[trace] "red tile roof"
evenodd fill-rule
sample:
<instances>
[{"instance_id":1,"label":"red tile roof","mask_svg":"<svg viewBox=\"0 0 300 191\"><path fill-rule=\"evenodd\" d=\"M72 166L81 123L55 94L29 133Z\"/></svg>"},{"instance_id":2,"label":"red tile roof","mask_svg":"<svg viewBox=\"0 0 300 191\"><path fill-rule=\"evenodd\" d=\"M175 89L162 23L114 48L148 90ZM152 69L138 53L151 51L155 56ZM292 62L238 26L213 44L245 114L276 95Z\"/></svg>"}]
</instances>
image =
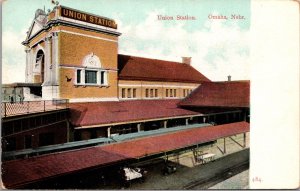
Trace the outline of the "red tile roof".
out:
<instances>
[{"instance_id":1,"label":"red tile roof","mask_svg":"<svg viewBox=\"0 0 300 191\"><path fill-rule=\"evenodd\" d=\"M106 124L122 122L126 122L151 119L172 117L179 116L195 115L200 113L177 107L177 103L181 100L176 99L172 100L133 100L113 102L104 102L82 103L70 103L70 109L71 115L70 122L75 126L86 126L102 124Z\"/></svg>"},{"instance_id":2,"label":"red tile roof","mask_svg":"<svg viewBox=\"0 0 300 191\"><path fill-rule=\"evenodd\" d=\"M166 61L146 58L137 57L125 55L120 55L119 53L118 58L118 64L119 74L118 76L120 80L134 80L157 81L183 82L198 83L205 81L210 81L210 80L190 65L177 62Z\"/></svg>"},{"instance_id":3,"label":"red tile roof","mask_svg":"<svg viewBox=\"0 0 300 191\"><path fill-rule=\"evenodd\" d=\"M51 177L72 173L78 171L109 164L124 160L135 158L140 158L145 156L186 147L215 140L221 138L250 131L248 122L238 122L229 124L215 126L211 126L180 131L172 133L137 139L124 142L76 150L56 153L18 160L3 162L2 165L2 179L5 186L9 188L17 187L21 185Z\"/></svg>"},{"instance_id":4,"label":"red tile roof","mask_svg":"<svg viewBox=\"0 0 300 191\"><path fill-rule=\"evenodd\" d=\"M192 94L179 103L180 106L201 107L250 107L250 81L229 81L227 82L206 82L202 83L199 87L192 92Z\"/></svg>"}]
</instances>

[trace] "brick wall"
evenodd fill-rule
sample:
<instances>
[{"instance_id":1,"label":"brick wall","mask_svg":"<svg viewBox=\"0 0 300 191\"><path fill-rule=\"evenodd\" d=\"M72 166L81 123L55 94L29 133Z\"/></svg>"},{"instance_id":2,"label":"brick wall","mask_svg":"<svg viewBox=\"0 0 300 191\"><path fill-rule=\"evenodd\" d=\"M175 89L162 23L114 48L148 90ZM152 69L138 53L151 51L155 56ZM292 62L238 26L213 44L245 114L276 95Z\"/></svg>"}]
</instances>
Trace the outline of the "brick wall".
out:
<instances>
[{"instance_id":1,"label":"brick wall","mask_svg":"<svg viewBox=\"0 0 300 191\"><path fill-rule=\"evenodd\" d=\"M131 89L131 99L132 97L132 93L133 89L136 89L136 99L142 99L146 98L146 92L148 88L148 98L151 98L151 88L153 92L153 97L155 97L155 90L157 90L157 98L184 98L186 95L183 93L188 90L191 91L199 86L199 84L193 83L168 82L147 81L140 81L124 80L120 80L119 83L119 98L122 98L122 89L125 89L125 98L128 98L128 89ZM166 94L166 89L168 89L168 97ZM170 96L171 90L172 88L172 97ZM176 92L176 97L174 94L174 89Z\"/></svg>"},{"instance_id":2,"label":"brick wall","mask_svg":"<svg viewBox=\"0 0 300 191\"><path fill-rule=\"evenodd\" d=\"M59 85L60 83L60 98L69 98L67 99L76 98L117 98L117 57L118 47L117 42L113 42L79 35L62 32L59 35L59 63L64 66L60 68L59 72L60 78ZM108 70L108 86L104 87L94 86L75 86L76 75L76 66L82 66L84 57L92 53L99 57L101 64L101 68ZM117 40L117 37L115 37L108 35L85 31L86 30L75 29L68 27L61 27L62 30L66 30L86 35L92 35L101 38ZM73 79L68 81L67 78L70 79ZM70 66L68 68L65 66Z\"/></svg>"},{"instance_id":3,"label":"brick wall","mask_svg":"<svg viewBox=\"0 0 300 191\"><path fill-rule=\"evenodd\" d=\"M71 34L63 32L59 33L59 45L60 55L59 62L60 64L81 66L84 57L92 52L99 57L102 65L102 67L106 68L117 69L117 57L118 49L117 42L114 42L93 38L79 35L75 34ZM98 35L91 33L91 35L103 38L111 39L111 36L107 35ZM67 31L73 32L77 32L81 34L88 33L84 30L78 31L73 29Z\"/></svg>"}]
</instances>

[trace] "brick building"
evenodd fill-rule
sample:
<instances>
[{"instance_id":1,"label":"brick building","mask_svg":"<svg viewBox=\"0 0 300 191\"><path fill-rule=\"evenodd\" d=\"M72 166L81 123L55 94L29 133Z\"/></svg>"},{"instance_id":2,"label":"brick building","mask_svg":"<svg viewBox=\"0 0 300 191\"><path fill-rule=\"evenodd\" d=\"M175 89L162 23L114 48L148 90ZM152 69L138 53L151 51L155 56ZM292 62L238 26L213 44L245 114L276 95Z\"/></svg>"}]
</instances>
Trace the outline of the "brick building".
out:
<instances>
[{"instance_id":1,"label":"brick building","mask_svg":"<svg viewBox=\"0 0 300 191\"><path fill-rule=\"evenodd\" d=\"M183 58L183 63L172 62L166 61L142 58L118 54L118 39L121 34L117 30L117 25L114 20L87 13L61 6L56 6L53 11L47 14L41 10L37 10L35 16L34 20L30 28L26 40L22 43L26 48L26 82L33 83L42 83L42 98L49 99L57 98L68 99L72 102L103 101L117 101L120 99L148 99L183 98L199 85L203 81L210 81L206 77L190 66L191 58Z\"/></svg>"}]
</instances>

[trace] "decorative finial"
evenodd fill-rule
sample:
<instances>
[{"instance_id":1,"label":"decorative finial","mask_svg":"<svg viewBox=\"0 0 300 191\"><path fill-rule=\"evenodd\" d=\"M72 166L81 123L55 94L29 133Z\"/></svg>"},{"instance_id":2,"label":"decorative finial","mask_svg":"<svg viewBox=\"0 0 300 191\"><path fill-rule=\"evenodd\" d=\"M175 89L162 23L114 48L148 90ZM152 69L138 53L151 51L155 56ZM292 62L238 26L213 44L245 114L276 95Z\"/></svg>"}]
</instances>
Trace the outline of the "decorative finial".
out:
<instances>
[{"instance_id":1,"label":"decorative finial","mask_svg":"<svg viewBox=\"0 0 300 191\"><path fill-rule=\"evenodd\" d=\"M51 1L51 3L56 5L56 6L60 3L58 1L52 0Z\"/></svg>"}]
</instances>

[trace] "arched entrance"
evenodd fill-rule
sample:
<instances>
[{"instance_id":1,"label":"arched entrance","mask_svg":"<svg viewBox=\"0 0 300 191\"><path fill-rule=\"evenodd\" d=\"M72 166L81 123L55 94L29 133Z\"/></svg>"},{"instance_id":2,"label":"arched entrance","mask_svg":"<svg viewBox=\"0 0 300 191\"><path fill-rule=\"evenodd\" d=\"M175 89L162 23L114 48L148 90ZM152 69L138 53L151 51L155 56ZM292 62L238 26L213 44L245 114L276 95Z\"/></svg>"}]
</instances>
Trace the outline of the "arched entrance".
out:
<instances>
[{"instance_id":1,"label":"arched entrance","mask_svg":"<svg viewBox=\"0 0 300 191\"><path fill-rule=\"evenodd\" d=\"M45 58L43 50L39 50L37 53L36 60L36 64L40 66L40 75L41 73L40 78L40 82L43 83L44 81L44 56Z\"/></svg>"}]
</instances>

